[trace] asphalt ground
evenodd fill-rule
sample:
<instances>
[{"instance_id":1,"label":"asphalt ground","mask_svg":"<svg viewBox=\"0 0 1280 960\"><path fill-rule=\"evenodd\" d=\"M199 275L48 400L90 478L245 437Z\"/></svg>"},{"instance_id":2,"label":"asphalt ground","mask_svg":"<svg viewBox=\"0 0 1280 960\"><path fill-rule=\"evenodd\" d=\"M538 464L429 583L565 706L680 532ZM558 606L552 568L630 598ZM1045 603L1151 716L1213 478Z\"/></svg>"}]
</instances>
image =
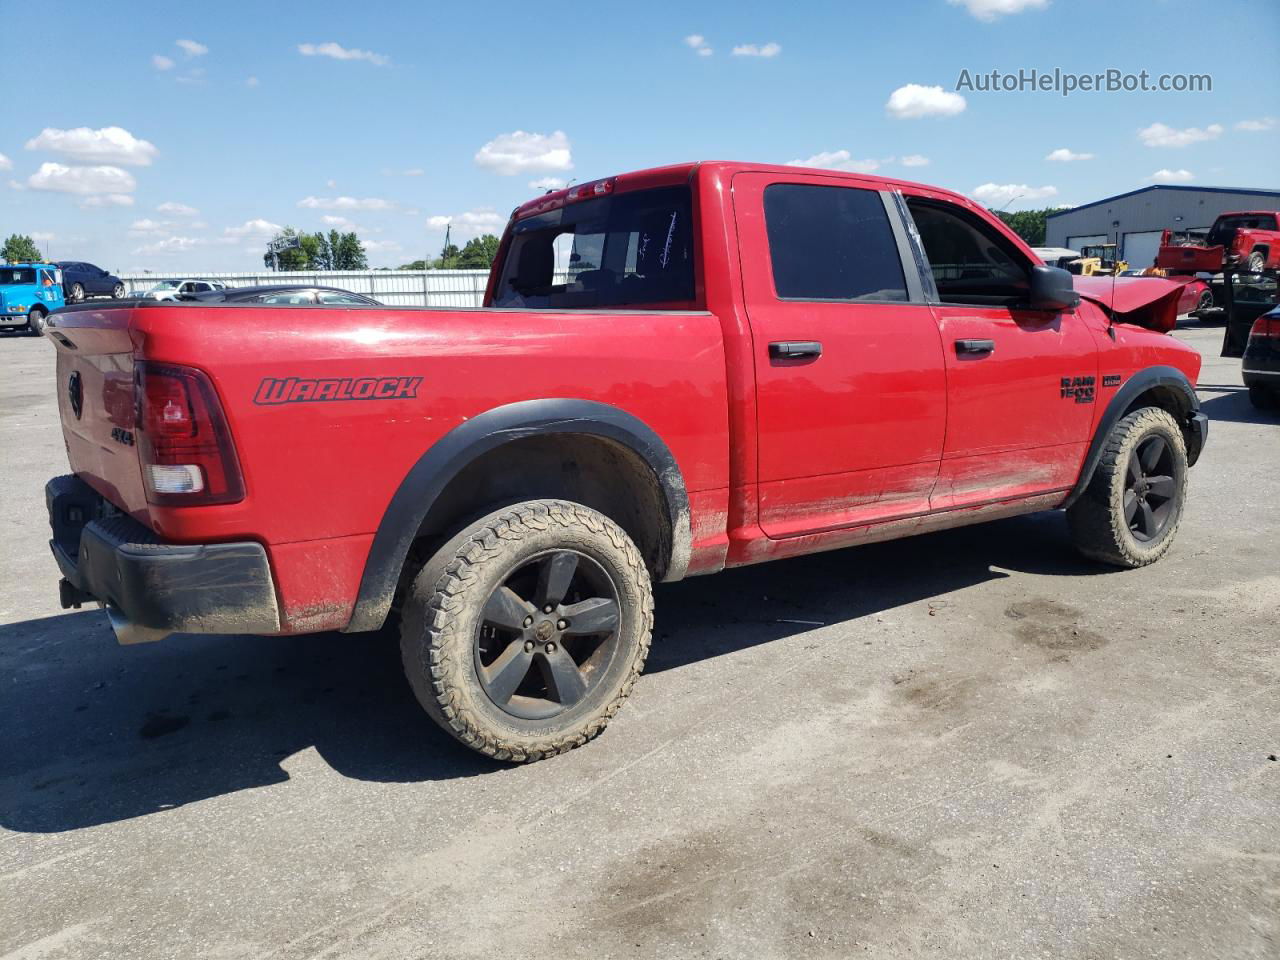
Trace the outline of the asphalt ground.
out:
<instances>
[{"instance_id":1,"label":"asphalt ground","mask_svg":"<svg viewBox=\"0 0 1280 960\"><path fill-rule=\"evenodd\" d=\"M1280 418L1250 408L1235 360L1217 359L1221 329L1178 332L1206 355L1201 394L1212 421L1209 448L1192 474L1188 509L1174 549L1157 565L1133 572L1106 571L1074 555L1061 514L1046 514L725 573L657 588L657 629L648 671L608 731L584 749L524 768L495 764L458 746L421 715L400 672L394 636L176 637L151 646L118 647L101 612L60 610L43 501L44 480L67 469L56 415L51 346L41 339L0 339L0 943L1 959L131 958L854 957L1280 957Z\"/></svg>"}]
</instances>

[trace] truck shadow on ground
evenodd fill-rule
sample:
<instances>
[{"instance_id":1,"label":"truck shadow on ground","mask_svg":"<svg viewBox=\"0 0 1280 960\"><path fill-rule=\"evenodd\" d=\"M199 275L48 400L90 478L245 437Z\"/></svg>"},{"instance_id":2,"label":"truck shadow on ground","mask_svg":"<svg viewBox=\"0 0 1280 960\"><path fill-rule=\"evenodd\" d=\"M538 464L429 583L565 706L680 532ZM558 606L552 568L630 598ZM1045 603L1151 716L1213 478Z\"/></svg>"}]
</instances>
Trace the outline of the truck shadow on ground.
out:
<instances>
[{"instance_id":1,"label":"truck shadow on ground","mask_svg":"<svg viewBox=\"0 0 1280 960\"><path fill-rule=\"evenodd\" d=\"M1262 410L1255 408L1249 400L1247 388L1239 385L1215 385L1199 384L1196 389L1203 393L1219 393L1220 395L1201 399L1201 410L1211 420L1263 424L1273 424L1280 425L1280 409Z\"/></svg>"},{"instance_id":2,"label":"truck shadow on ground","mask_svg":"<svg viewBox=\"0 0 1280 960\"><path fill-rule=\"evenodd\" d=\"M504 768L452 741L422 714L401 672L397 639L390 630L370 635L328 634L293 638L176 636L156 645L118 647L100 611L87 611L0 626L0 672L8 686L0 708L0 826L16 831L48 833L119 821L246 789L287 781L283 760L311 747L341 776L378 782L413 782L478 776ZM753 567L658 587L658 624L648 672L655 674L811 629L796 620L841 623L1009 575L1004 570L1067 577L1101 572L1072 553L1061 515L1046 514Z\"/></svg>"}]
</instances>

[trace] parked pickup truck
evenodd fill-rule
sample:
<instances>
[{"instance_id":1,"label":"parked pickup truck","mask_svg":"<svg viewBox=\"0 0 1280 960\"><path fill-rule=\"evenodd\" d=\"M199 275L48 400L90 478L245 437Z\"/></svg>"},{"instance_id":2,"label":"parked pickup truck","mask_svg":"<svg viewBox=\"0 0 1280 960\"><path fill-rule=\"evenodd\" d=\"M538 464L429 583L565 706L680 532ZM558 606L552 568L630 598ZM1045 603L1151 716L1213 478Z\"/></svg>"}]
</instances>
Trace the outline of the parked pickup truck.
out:
<instances>
[{"instance_id":1,"label":"parked pickup truck","mask_svg":"<svg viewBox=\"0 0 1280 960\"><path fill-rule=\"evenodd\" d=\"M425 711L466 745L503 760L532 761L578 746L599 733L635 684L650 648L654 582L1020 514L1064 507L1072 536L1085 555L1124 568L1152 563L1169 549L1184 508L1188 474L1207 438L1195 391L1199 354L1169 336L1181 287L1161 279L1076 278L1042 263L986 209L942 189L866 176L740 163L697 163L636 172L553 192L516 208L506 227L481 309L335 308L321 312L263 305L145 303L71 307L52 316L63 430L73 474L49 482L47 498L64 607L102 601L124 643L174 632L285 634L370 631L398 622L406 673Z\"/></svg>"},{"instance_id":2,"label":"parked pickup truck","mask_svg":"<svg viewBox=\"0 0 1280 960\"><path fill-rule=\"evenodd\" d=\"M1202 245L1187 242L1173 243L1171 230L1164 231L1155 261L1158 267L1174 271L1191 272L1217 272L1226 267L1253 274L1280 269L1280 230L1277 226L1277 213L1273 211L1240 211L1221 214L1213 223Z\"/></svg>"}]
</instances>

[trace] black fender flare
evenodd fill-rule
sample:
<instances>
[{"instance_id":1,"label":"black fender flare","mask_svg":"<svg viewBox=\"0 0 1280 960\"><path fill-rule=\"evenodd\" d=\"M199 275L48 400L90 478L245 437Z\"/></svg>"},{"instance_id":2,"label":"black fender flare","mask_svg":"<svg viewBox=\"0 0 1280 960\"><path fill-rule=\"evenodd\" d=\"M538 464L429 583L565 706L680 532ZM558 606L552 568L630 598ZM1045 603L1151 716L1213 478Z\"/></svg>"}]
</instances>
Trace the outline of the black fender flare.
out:
<instances>
[{"instance_id":1,"label":"black fender flare","mask_svg":"<svg viewBox=\"0 0 1280 960\"><path fill-rule=\"evenodd\" d=\"M1185 405L1181 418L1184 435L1188 438L1188 462L1193 465L1198 458L1207 439L1207 418L1200 411L1200 402L1194 386L1182 371L1170 366L1156 366L1140 370L1129 378L1112 397L1097 424L1078 481L1060 507L1064 509L1071 506L1086 490L1095 472L1109 434L1137 397L1154 388L1171 389L1185 399Z\"/></svg>"},{"instance_id":2,"label":"black fender flare","mask_svg":"<svg viewBox=\"0 0 1280 960\"><path fill-rule=\"evenodd\" d=\"M689 564L692 538L689 503L684 481L674 456L659 435L639 418L611 405L582 399L553 398L523 401L493 408L468 420L448 432L423 453L398 486L374 535L352 616L344 632L379 630L387 616L410 548L432 504L456 475L477 457L508 442L533 436L563 433L585 434L611 440L630 448L652 468L666 500L672 537L663 580L681 580Z\"/></svg>"}]
</instances>

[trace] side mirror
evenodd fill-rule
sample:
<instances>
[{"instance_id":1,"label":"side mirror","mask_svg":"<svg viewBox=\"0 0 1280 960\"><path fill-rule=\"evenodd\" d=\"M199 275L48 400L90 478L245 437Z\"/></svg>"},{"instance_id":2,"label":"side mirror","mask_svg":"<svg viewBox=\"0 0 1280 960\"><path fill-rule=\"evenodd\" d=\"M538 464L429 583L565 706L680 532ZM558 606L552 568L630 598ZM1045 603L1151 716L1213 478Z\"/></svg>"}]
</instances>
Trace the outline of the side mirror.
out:
<instances>
[{"instance_id":1,"label":"side mirror","mask_svg":"<svg viewBox=\"0 0 1280 960\"><path fill-rule=\"evenodd\" d=\"M1081 299L1080 295L1074 288L1071 274L1061 268L1044 265L1036 265L1031 267L1029 278L1029 304L1032 309L1051 311L1069 310L1077 306Z\"/></svg>"}]
</instances>

